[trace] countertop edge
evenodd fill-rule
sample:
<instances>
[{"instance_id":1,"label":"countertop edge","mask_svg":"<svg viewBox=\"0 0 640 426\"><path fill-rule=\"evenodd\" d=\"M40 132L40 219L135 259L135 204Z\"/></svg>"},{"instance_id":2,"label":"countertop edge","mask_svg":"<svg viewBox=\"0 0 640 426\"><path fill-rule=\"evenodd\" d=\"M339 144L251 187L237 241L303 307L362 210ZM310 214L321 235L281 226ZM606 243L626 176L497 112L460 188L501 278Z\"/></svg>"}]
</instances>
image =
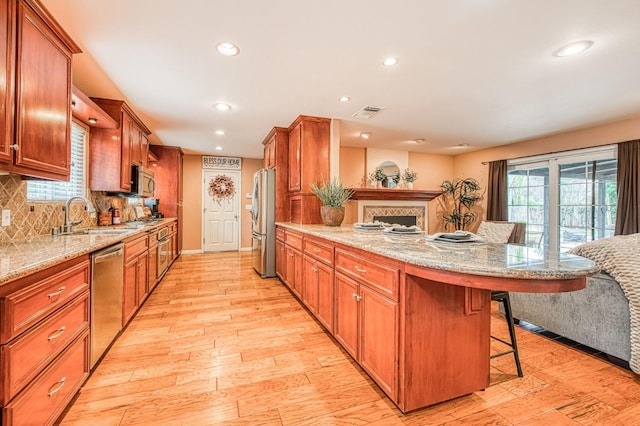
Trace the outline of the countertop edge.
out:
<instances>
[{"instance_id":1,"label":"countertop edge","mask_svg":"<svg viewBox=\"0 0 640 426\"><path fill-rule=\"evenodd\" d=\"M426 259L420 259L396 252L392 253L377 246L367 246L329 232L336 229L347 230L347 227L332 227L320 225L310 225L314 227L323 226L323 231L309 229L309 225L281 222L277 222L276 225L298 232L376 254L417 266L430 268L444 271L461 273L482 276L539 280L559 280L581 278L590 276L600 272L600 268L591 260L573 254L561 254L575 259L576 261L587 262L586 266L573 269L564 268L551 270L545 269L508 268L503 266L489 266L481 268L473 265L456 263L437 262ZM551 255L559 258L560 253L554 252L546 252ZM495 246L508 246L499 244Z\"/></svg>"},{"instance_id":2,"label":"countertop edge","mask_svg":"<svg viewBox=\"0 0 640 426\"><path fill-rule=\"evenodd\" d=\"M135 228L128 228L125 223L121 226L114 226L111 228L131 229L131 232L116 234L82 234L60 235L41 235L18 241L3 244L3 248L15 247L17 245L28 247L29 244L37 245L35 244L43 245L48 243L61 242L65 239L75 239L79 246L85 240L85 245L83 248L64 251L57 255L50 256L45 259L40 261L34 260L29 262L18 268L5 272L0 272L0 287L27 276L40 271L64 262L96 251L108 246L115 244L136 235L149 232L173 222L177 220L176 218L165 218L164 220L151 224ZM0 262L6 262L10 263L10 259L3 257ZM100 227L93 228L83 228L86 229L95 229ZM83 230L80 227L78 231Z\"/></svg>"}]
</instances>

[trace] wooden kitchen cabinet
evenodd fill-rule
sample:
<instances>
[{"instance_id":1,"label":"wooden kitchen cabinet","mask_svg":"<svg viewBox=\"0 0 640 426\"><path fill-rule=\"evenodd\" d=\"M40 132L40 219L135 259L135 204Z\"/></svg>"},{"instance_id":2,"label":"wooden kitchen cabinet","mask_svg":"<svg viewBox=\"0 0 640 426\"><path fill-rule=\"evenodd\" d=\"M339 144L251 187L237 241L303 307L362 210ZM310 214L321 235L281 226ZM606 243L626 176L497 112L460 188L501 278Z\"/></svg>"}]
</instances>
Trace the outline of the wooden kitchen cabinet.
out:
<instances>
[{"instance_id":1,"label":"wooden kitchen cabinet","mask_svg":"<svg viewBox=\"0 0 640 426\"><path fill-rule=\"evenodd\" d=\"M181 148L168 146L151 145L148 150L156 157L149 167L153 170L156 184L154 198L159 199L159 211L163 213L164 217L177 219L174 242L174 253L172 261L181 254L183 233L183 152Z\"/></svg>"},{"instance_id":2,"label":"wooden kitchen cabinet","mask_svg":"<svg viewBox=\"0 0 640 426\"><path fill-rule=\"evenodd\" d=\"M264 149L264 160L263 164L264 168L273 168L276 170L275 179L275 222L290 222L289 203L289 192L288 187L289 177L288 173L289 165L289 160L288 156L289 148L289 132L287 128L278 127L274 127L263 141Z\"/></svg>"},{"instance_id":3,"label":"wooden kitchen cabinet","mask_svg":"<svg viewBox=\"0 0 640 426\"><path fill-rule=\"evenodd\" d=\"M7 405L3 411L3 426L24 425L41 425L45 426L52 425L60 415L87 378L89 370L89 330L87 327L83 334L74 341L49 367Z\"/></svg>"},{"instance_id":4,"label":"wooden kitchen cabinet","mask_svg":"<svg viewBox=\"0 0 640 426\"><path fill-rule=\"evenodd\" d=\"M2 129L0 136L0 169L11 172L43 179L69 180L70 173L71 133L71 75L72 55L81 51L38 0L2 1L0 3L0 17L2 24L0 31L1 76L0 93L0 118ZM15 110L15 127L12 121Z\"/></svg>"},{"instance_id":5,"label":"wooden kitchen cabinet","mask_svg":"<svg viewBox=\"0 0 640 426\"><path fill-rule=\"evenodd\" d=\"M138 165L144 165L143 161L139 159L142 150L141 146L142 142L141 135L148 136L151 132L124 101L99 98L90 98L118 124L118 128L92 128L91 133L89 154L91 167L90 168L89 185L91 190L110 192L123 192L127 193L131 191L131 167L134 162Z\"/></svg>"},{"instance_id":6,"label":"wooden kitchen cabinet","mask_svg":"<svg viewBox=\"0 0 640 426\"><path fill-rule=\"evenodd\" d=\"M148 281L148 237L145 235L141 236L136 236L125 240L124 276L122 318L122 325L125 326L131 319L147 297L149 292Z\"/></svg>"},{"instance_id":7,"label":"wooden kitchen cabinet","mask_svg":"<svg viewBox=\"0 0 640 426\"><path fill-rule=\"evenodd\" d=\"M334 295L334 250L333 246L319 240L306 236L303 238L304 246L304 254L303 301L310 310L329 332L333 333Z\"/></svg>"},{"instance_id":8,"label":"wooden kitchen cabinet","mask_svg":"<svg viewBox=\"0 0 640 426\"><path fill-rule=\"evenodd\" d=\"M276 269L276 274L283 282L287 282L286 273L286 266L287 256L285 242L285 233L284 228L276 227L276 251L275 255Z\"/></svg>"},{"instance_id":9,"label":"wooden kitchen cabinet","mask_svg":"<svg viewBox=\"0 0 640 426\"><path fill-rule=\"evenodd\" d=\"M147 134L142 129L136 125L132 125L130 132L130 141L131 163L146 168L148 165L148 146L149 146Z\"/></svg>"},{"instance_id":10,"label":"wooden kitchen cabinet","mask_svg":"<svg viewBox=\"0 0 640 426\"><path fill-rule=\"evenodd\" d=\"M393 399L397 398L398 374L397 366L398 358L397 342L398 338L398 303L384 297L361 282L356 281L340 273L335 274L335 307L336 311L334 329L334 336L350 354L370 375L383 390Z\"/></svg>"},{"instance_id":11,"label":"wooden kitchen cabinet","mask_svg":"<svg viewBox=\"0 0 640 426\"><path fill-rule=\"evenodd\" d=\"M12 114L14 98L14 83L15 64L13 56L14 52L13 48L15 39L14 30L15 0L0 0L0 163L12 163L13 159L13 152L11 146L13 143L13 119ZM6 167L0 164L0 168Z\"/></svg>"},{"instance_id":12,"label":"wooden kitchen cabinet","mask_svg":"<svg viewBox=\"0 0 640 426\"><path fill-rule=\"evenodd\" d=\"M300 116L289 126L289 168L288 172L289 208L291 222L308 224L317 223L322 223L320 212L321 202L311 190L310 184L323 179L329 179L330 129L330 119L316 117Z\"/></svg>"},{"instance_id":13,"label":"wooden kitchen cabinet","mask_svg":"<svg viewBox=\"0 0 640 426\"><path fill-rule=\"evenodd\" d=\"M291 192L297 192L301 190L301 136L302 124L300 123L291 129L289 133L289 171L288 190Z\"/></svg>"},{"instance_id":14,"label":"wooden kitchen cabinet","mask_svg":"<svg viewBox=\"0 0 640 426\"><path fill-rule=\"evenodd\" d=\"M286 279L285 283L294 294L300 299L302 295L303 277L303 256L302 252L303 246L303 239L302 235L294 232L286 231L285 234L286 260Z\"/></svg>"},{"instance_id":15,"label":"wooden kitchen cabinet","mask_svg":"<svg viewBox=\"0 0 640 426\"><path fill-rule=\"evenodd\" d=\"M50 425L54 422L87 378L89 373L90 264L88 255L84 255L34 273L3 285L0 289L0 369L0 401L2 405L2 425L35 424Z\"/></svg>"},{"instance_id":16,"label":"wooden kitchen cabinet","mask_svg":"<svg viewBox=\"0 0 640 426\"><path fill-rule=\"evenodd\" d=\"M291 247L287 247L287 254L286 273L287 281L285 282L295 295L300 298L301 297L302 283L302 270L303 266L302 261L302 252Z\"/></svg>"},{"instance_id":17,"label":"wooden kitchen cabinet","mask_svg":"<svg viewBox=\"0 0 640 426\"><path fill-rule=\"evenodd\" d=\"M276 168L276 147L275 134L267 141L263 142L264 146L264 151L263 168L267 169Z\"/></svg>"}]
</instances>

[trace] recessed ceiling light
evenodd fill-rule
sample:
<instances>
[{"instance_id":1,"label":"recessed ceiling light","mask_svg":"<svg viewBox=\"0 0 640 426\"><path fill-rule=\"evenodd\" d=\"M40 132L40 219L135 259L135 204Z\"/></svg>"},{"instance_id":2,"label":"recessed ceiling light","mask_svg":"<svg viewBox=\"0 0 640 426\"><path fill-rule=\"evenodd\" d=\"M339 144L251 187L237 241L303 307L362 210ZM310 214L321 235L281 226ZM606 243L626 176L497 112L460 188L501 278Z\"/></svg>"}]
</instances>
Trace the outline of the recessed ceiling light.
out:
<instances>
[{"instance_id":1,"label":"recessed ceiling light","mask_svg":"<svg viewBox=\"0 0 640 426\"><path fill-rule=\"evenodd\" d=\"M365 139L369 139L371 137L372 133L370 132L361 132L360 135L361 138Z\"/></svg>"},{"instance_id":2,"label":"recessed ceiling light","mask_svg":"<svg viewBox=\"0 0 640 426\"><path fill-rule=\"evenodd\" d=\"M225 131L223 130L217 130L216 129L215 134L221 136L225 135Z\"/></svg>"},{"instance_id":3,"label":"recessed ceiling light","mask_svg":"<svg viewBox=\"0 0 640 426\"><path fill-rule=\"evenodd\" d=\"M213 106L218 110L223 111L227 111L231 109L231 106L227 104L223 103L218 103Z\"/></svg>"},{"instance_id":4,"label":"recessed ceiling light","mask_svg":"<svg viewBox=\"0 0 640 426\"><path fill-rule=\"evenodd\" d=\"M564 57L574 55L582 52L590 48L593 44L593 42L588 40L581 40L583 41L578 41L567 45L562 47L554 52L553 55L557 57Z\"/></svg>"},{"instance_id":5,"label":"recessed ceiling light","mask_svg":"<svg viewBox=\"0 0 640 426\"><path fill-rule=\"evenodd\" d=\"M215 149L217 151L221 151L223 148L220 146L216 146Z\"/></svg>"},{"instance_id":6,"label":"recessed ceiling light","mask_svg":"<svg viewBox=\"0 0 640 426\"><path fill-rule=\"evenodd\" d=\"M414 142L417 144L421 144L425 142L425 139L421 138L417 138L419 139L415 139Z\"/></svg>"},{"instance_id":7,"label":"recessed ceiling light","mask_svg":"<svg viewBox=\"0 0 640 426\"><path fill-rule=\"evenodd\" d=\"M98 120L96 118L90 117L88 118L88 122L92 124L96 124Z\"/></svg>"},{"instance_id":8,"label":"recessed ceiling light","mask_svg":"<svg viewBox=\"0 0 640 426\"><path fill-rule=\"evenodd\" d=\"M397 64L398 62L398 58L394 57L389 57L384 60L383 63L384 66L392 66Z\"/></svg>"},{"instance_id":9,"label":"recessed ceiling light","mask_svg":"<svg viewBox=\"0 0 640 426\"><path fill-rule=\"evenodd\" d=\"M351 98L347 96L343 96L339 98L339 101L342 102L348 102L352 99Z\"/></svg>"},{"instance_id":10,"label":"recessed ceiling light","mask_svg":"<svg viewBox=\"0 0 640 426\"><path fill-rule=\"evenodd\" d=\"M225 56L235 56L239 54L239 49L235 44L228 42L222 42L217 45L217 51L221 54Z\"/></svg>"}]
</instances>

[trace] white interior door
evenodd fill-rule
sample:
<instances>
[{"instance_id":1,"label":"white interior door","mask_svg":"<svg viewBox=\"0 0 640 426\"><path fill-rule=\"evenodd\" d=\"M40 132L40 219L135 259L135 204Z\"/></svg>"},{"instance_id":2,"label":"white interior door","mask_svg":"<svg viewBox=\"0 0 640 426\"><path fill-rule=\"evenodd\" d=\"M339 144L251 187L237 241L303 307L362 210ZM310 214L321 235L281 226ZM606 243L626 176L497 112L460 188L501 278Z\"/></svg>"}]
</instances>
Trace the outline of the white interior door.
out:
<instances>
[{"instance_id":1,"label":"white interior door","mask_svg":"<svg viewBox=\"0 0 640 426\"><path fill-rule=\"evenodd\" d=\"M226 251L239 250L240 208L240 172L236 171L204 171L203 200L203 249L205 252ZM232 198L228 198L221 200L215 198L209 194L209 184L218 177L222 175L230 177L233 183L235 189L235 193Z\"/></svg>"}]
</instances>

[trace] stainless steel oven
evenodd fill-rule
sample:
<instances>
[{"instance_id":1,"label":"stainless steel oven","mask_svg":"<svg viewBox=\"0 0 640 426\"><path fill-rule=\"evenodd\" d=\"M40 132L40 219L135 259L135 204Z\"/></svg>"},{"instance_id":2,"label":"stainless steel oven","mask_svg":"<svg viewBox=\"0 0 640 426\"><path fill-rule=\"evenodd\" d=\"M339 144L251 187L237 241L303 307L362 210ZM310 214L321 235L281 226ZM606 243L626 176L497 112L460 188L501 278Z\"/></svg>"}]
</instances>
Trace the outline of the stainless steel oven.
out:
<instances>
[{"instance_id":1,"label":"stainless steel oven","mask_svg":"<svg viewBox=\"0 0 640 426\"><path fill-rule=\"evenodd\" d=\"M162 278L168 268L171 252L169 233L168 228L165 227L159 230L157 235L158 239L158 279Z\"/></svg>"}]
</instances>

